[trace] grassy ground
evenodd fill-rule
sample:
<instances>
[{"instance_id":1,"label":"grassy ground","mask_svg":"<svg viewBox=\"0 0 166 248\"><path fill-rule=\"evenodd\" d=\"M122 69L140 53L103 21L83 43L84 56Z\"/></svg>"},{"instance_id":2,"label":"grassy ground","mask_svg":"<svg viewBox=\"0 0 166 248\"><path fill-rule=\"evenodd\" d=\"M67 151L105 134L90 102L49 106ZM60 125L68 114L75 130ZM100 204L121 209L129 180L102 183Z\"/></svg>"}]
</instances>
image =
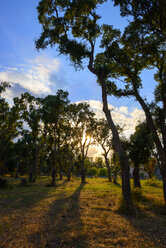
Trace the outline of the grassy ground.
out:
<instances>
[{"instance_id":1,"label":"grassy ground","mask_svg":"<svg viewBox=\"0 0 166 248\"><path fill-rule=\"evenodd\" d=\"M43 177L37 180L37 183L25 188L17 187L21 179L10 179L13 186L11 189L0 190L0 248L16 248L45 248L81 248L85 247L90 248L98 248L103 247L107 248L116 247L166 247L166 214L164 206L161 181L156 185L150 186L147 180L142 182L142 192L138 191L133 191L133 199L135 199L134 212L132 216L125 216L120 209L120 205L121 186L110 183L105 178L87 179L88 183L83 186L80 183L80 179L75 179L71 182L63 181L58 181L57 187L53 188L44 186L49 182L47 178Z\"/></svg>"}]
</instances>

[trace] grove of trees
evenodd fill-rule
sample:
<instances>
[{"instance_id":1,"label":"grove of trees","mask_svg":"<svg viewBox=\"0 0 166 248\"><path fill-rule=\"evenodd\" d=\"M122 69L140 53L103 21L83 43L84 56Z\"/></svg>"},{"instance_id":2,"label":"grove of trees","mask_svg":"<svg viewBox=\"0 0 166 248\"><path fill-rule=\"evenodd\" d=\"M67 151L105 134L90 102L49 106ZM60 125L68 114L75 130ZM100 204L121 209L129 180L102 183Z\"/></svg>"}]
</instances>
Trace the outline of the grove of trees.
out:
<instances>
[{"instance_id":1,"label":"grove of trees","mask_svg":"<svg viewBox=\"0 0 166 248\"><path fill-rule=\"evenodd\" d=\"M165 48L166 34L166 27L165 13L166 5L165 1L153 0L155 1L145 0L129 0L125 1L119 0L113 0L115 6L120 6L121 15L124 17L129 17L130 21L123 34L118 30L113 28L111 24L101 24L98 9L107 0L74 1L41 0L38 6L38 19L42 26L42 32L40 36L36 41L36 45L37 49L45 49L49 44L52 48L55 46L59 53L68 56L73 63L75 67L83 67L86 61L89 71L95 75L98 83L101 87L102 94L103 108L108 124L112 132L112 139L115 150L118 155L122 173L122 189L125 205L129 207L131 204L131 191L129 175L129 159L120 139L119 135L108 106L107 95L113 95L119 97L132 97L138 101L145 113L148 125L151 131L154 142L159 156L161 172L163 180L163 188L165 203L166 205L166 105L166 52ZM146 99L141 95L140 90L144 84L141 79L141 71L155 69L154 78L156 82L156 87L154 93L154 98L152 102L148 103ZM100 43L100 52L96 52L97 39ZM117 82L117 78L123 82L121 88Z\"/></svg>"},{"instance_id":2,"label":"grove of trees","mask_svg":"<svg viewBox=\"0 0 166 248\"><path fill-rule=\"evenodd\" d=\"M51 95L41 98L36 98L28 93L24 93L19 97L13 98L13 106L9 106L8 102L1 95L0 100L1 110L1 141L0 145L2 154L1 158L0 175L10 174L18 178L19 175L29 175L29 182L35 183L37 178L43 175L51 175L52 179L49 186L56 186L56 181L58 177L62 180L64 174L70 182L71 176L76 176L80 175L82 184L86 183L86 175L92 176L108 176L108 180L117 184L118 175L121 178L123 171L120 165L120 161L113 142L112 133L105 119L97 119L94 113L86 102L76 103L70 103L67 92L59 89L55 95ZM130 164L134 167L134 171L133 175L134 181L134 187L141 187L139 179L139 168L140 164L144 164L146 170L151 177L155 169L156 161L153 156L154 150L154 145L151 134L146 123L142 123L137 126L134 135L133 133L127 141L122 135L121 140L124 149L128 155ZM101 147L103 151L103 158L99 157L94 160L88 156L88 152L91 145L96 145ZM2 93L10 86L7 82L0 83ZM118 133L123 134L123 129L117 126Z\"/></svg>"},{"instance_id":3,"label":"grove of trees","mask_svg":"<svg viewBox=\"0 0 166 248\"><path fill-rule=\"evenodd\" d=\"M80 173L82 183L86 183L86 174L89 145L97 144L102 147L109 180L117 183L117 176L120 175L122 179L122 193L125 207L129 209L132 205L130 178L130 165L134 166L134 187L141 187L139 176L139 164L145 164L146 170L154 168L154 161L158 161L163 183L164 200L166 205L166 17L166 4L164 0L112 0L115 6L119 6L122 17L128 17L130 21L122 33L110 24L100 23L101 17L97 11L106 0L90 0L86 1L78 0L41 0L37 8L39 21L42 26L41 36L35 41L36 49L45 49L49 46L54 47L59 53L68 57L76 68L83 69L85 65L96 77L96 81L101 87L103 110L106 119L97 120L88 103L71 104L68 98L68 92L59 89L55 95L49 95L43 98L37 98L27 93L13 99L14 104L11 108L6 100L0 95L0 172L3 176L7 167L9 172L18 169L29 174L29 180L34 183L38 175L43 171L52 175L52 185L55 186L58 173L62 179L64 172L70 181L71 172ZM146 115L146 123L140 123L136 128L135 132L128 141L121 139L121 130L114 122L111 111L108 106L108 96L123 97L131 97L139 103ZM141 95L141 90L144 86L141 75L144 70L149 70L153 73L156 84L152 101L148 103L147 98ZM0 86L0 94L10 86L7 82L2 82ZM98 160L98 164L103 163Z\"/></svg>"}]
</instances>

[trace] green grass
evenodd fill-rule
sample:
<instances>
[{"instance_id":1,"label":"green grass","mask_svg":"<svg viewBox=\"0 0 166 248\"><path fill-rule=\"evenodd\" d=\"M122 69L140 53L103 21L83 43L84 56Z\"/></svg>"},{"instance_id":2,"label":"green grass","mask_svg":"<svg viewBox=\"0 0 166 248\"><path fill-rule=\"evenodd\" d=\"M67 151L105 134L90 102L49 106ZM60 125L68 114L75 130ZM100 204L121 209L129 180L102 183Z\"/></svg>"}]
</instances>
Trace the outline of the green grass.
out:
<instances>
[{"instance_id":1,"label":"green grass","mask_svg":"<svg viewBox=\"0 0 166 248\"><path fill-rule=\"evenodd\" d=\"M132 189L132 195L134 206L134 211L132 216L126 216L120 211L121 187L121 181L118 186L111 183L105 178L96 178L92 179L88 178L85 185L80 185L80 179L77 178L70 182L57 180L57 187L45 187L50 182L50 178L44 177L37 178L37 183L29 184L29 187L18 187L20 180L7 177L10 182L11 188L0 190L0 247L24 248L32 247L36 248L57 247L66 248L77 247L98 248L103 247L107 248L112 247L163 247L166 243L166 214L164 206L162 187L162 182L158 181L153 187L147 180L141 180L142 190Z\"/></svg>"}]
</instances>

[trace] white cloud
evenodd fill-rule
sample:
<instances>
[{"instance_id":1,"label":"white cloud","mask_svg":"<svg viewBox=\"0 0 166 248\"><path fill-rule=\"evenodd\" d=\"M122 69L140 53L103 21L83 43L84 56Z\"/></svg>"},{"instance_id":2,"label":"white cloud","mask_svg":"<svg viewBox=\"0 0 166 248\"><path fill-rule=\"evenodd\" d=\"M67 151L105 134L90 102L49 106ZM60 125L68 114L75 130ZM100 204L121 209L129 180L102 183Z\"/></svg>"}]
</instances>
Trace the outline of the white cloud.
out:
<instances>
[{"instance_id":1,"label":"white cloud","mask_svg":"<svg viewBox=\"0 0 166 248\"><path fill-rule=\"evenodd\" d=\"M50 87L54 84L56 85L55 79L54 75L59 71L60 61L56 58L51 58L44 56L38 56L33 60L29 61L24 65L24 69L12 68L7 67L5 68L1 67L1 68L5 69L0 72L0 81L7 81L11 82L12 87L16 84L29 91L34 94L47 94L51 93L51 91Z\"/></svg>"},{"instance_id":2,"label":"white cloud","mask_svg":"<svg viewBox=\"0 0 166 248\"><path fill-rule=\"evenodd\" d=\"M91 157L96 157L101 156L102 152L103 152L101 148L98 146L93 146L95 145L89 147L88 156Z\"/></svg>"},{"instance_id":3,"label":"white cloud","mask_svg":"<svg viewBox=\"0 0 166 248\"><path fill-rule=\"evenodd\" d=\"M1 69L9 70L16 71L19 69L15 67L10 67L0 66Z\"/></svg>"},{"instance_id":4,"label":"white cloud","mask_svg":"<svg viewBox=\"0 0 166 248\"><path fill-rule=\"evenodd\" d=\"M145 119L145 115L143 110L136 108L134 108L131 112L126 106L122 106L118 108L113 107L110 103L109 105L108 104L109 108L111 111L112 117L114 122L119 125L123 127L124 125L124 134L127 138L128 137L133 133L134 133L136 125L138 125L138 123L144 121ZM93 100L90 100L85 102L89 103L91 108L95 113L97 118L105 118L105 116L102 110L102 102Z\"/></svg>"},{"instance_id":5,"label":"white cloud","mask_svg":"<svg viewBox=\"0 0 166 248\"><path fill-rule=\"evenodd\" d=\"M119 108L119 112L126 114L128 114L128 108L126 106L122 106Z\"/></svg>"}]
</instances>

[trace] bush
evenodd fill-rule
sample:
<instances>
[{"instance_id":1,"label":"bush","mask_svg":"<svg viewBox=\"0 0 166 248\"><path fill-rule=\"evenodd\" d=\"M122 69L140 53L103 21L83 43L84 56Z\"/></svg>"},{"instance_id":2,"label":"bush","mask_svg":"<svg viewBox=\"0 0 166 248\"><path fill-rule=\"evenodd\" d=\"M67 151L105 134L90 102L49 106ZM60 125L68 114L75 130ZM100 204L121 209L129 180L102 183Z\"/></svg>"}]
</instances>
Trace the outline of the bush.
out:
<instances>
[{"instance_id":1,"label":"bush","mask_svg":"<svg viewBox=\"0 0 166 248\"><path fill-rule=\"evenodd\" d=\"M96 176L98 172L97 168L96 167L92 167L90 170L90 175L92 176Z\"/></svg>"},{"instance_id":2,"label":"bush","mask_svg":"<svg viewBox=\"0 0 166 248\"><path fill-rule=\"evenodd\" d=\"M101 176L105 176L106 177L108 173L107 172L107 168L102 168L98 170L98 175Z\"/></svg>"}]
</instances>

